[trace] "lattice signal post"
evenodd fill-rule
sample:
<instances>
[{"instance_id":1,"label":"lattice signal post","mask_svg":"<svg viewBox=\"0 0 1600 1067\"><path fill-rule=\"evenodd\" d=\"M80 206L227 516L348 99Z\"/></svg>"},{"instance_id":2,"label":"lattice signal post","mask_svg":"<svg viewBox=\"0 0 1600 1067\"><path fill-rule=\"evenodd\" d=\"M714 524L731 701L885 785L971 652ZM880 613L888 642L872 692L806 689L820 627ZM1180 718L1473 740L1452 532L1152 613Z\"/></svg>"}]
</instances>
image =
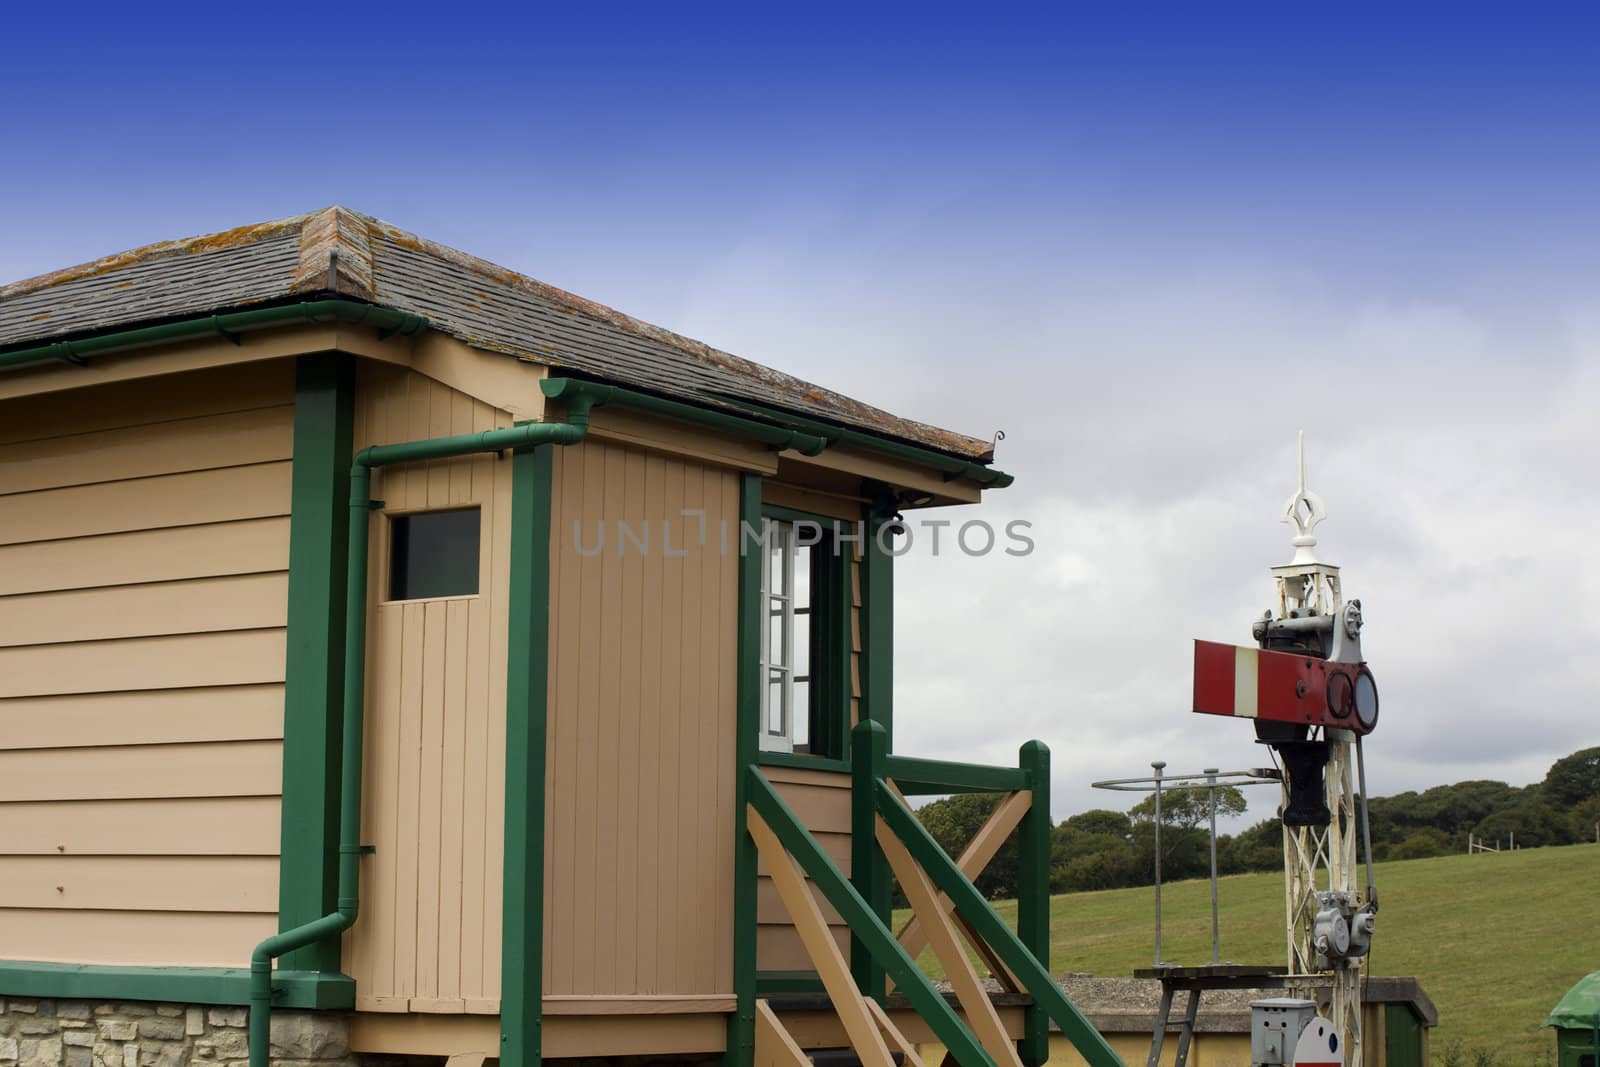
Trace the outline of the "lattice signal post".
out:
<instances>
[{"instance_id":1,"label":"lattice signal post","mask_svg":"<svg viewBox=\"0 0 1600 1067\"><path fill-rule=\"evenodd\" d=\"M1319 986L1332 985L1330 1020L1343 1036L1348 1067L1362 1067L1361 970L1369 951L1378 900L1371 873L1370 839L1361 842L1368 877L1358 890L1357 828L1365 829L1365 779L1361 740L1378 724L1378 689L1361 651L1361 602L1342 600L1339 567L1317 559L1314 529L1328 515L1320 497L1306 486L1303 433L1301 434L1298 489L1285 506L1282 520L1295 528L1293 561L1273 568L1278 603L1251 626L1256 647L1195 642L1194 711L1253 719L1258 742L1271 747L1282 773L1287 957L1292 994L1310 999ZM1358 824L1357 798L1364 808Z\"/></svg>"}]
</instances>

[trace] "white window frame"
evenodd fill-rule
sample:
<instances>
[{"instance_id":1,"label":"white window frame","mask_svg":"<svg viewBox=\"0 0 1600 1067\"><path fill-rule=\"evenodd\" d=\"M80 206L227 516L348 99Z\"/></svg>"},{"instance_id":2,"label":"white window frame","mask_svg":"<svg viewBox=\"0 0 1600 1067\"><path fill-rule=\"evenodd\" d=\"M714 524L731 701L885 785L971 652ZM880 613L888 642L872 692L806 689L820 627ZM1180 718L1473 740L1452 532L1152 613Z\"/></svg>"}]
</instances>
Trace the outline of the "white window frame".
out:
<instances>
[{"instance_id":1,"label":"white window frame","mask_svg":"<svg viewBox=\"0 0 1600 1067\"><path fill-rule=\"evenodd\" d=\"M762 632L760 654L761 699L758 749L765 752L794 753L797 718L804 716L809 734L809 696L812 671L809 647L805 651L805 674L797 674L796 615L806 615L808 640L815 622L809 587L806 592L805 607L796 607L797 591L795 584L796 559L799 551L809 551L812 545L799 545L795 523L769 517L763 518L761 591ZM774 619L780 619L780 658L774 662L772 636ZM782 569L781 592L774 593L773 572L774 555ZM781 705L775 717L772 705L774 675L779 681L778 692ZM808 698L804 707L797 706L796 684L804 684ZM806 577L808 585L811 579L809 566Z\"/></svg>"}]
</instances>

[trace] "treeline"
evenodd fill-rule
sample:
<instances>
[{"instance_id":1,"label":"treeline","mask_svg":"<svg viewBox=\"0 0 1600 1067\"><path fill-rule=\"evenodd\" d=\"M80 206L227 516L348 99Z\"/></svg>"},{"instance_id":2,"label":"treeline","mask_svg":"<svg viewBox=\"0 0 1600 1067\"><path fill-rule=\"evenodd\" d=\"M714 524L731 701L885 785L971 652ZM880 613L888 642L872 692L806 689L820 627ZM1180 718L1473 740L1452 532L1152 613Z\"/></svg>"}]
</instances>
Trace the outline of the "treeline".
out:
<instances>
[{"instance_id":1,"label":"treeline","mask_svg":"<svg viewBox=\"0 0 1600 1067\"><path fill-rule=\"evenodd\" d=\"M1600 746L1579 751L1554 763L1542 782L1518 788L1499 781L1475 780L1370 800L1374 861L1413 859L1466 851L1468 835L1504 846L1513 834L1519 849L1595 840L1600 818ZM1147 796L1127 812L1098 809L1071 816L1052 828L1051 891L1057 893L1148 885L1154 882L1155 813L1153 796ZM1162 791L1161 864L1163 881L1205 877L1209 874L1209 801L1206 789L1177 788ZM926 805L916 813L933 837L954 856L989 818L1000 798L987 794L962 794ZM1223 874L1282 869L1281 826L1275 816L1234 835L1218 835L1218 867ZM989 898L1013 898L1017 890L1018 844L1013 834L976 882ZM1218 789L1218 816L1244 814L1247 800L1239 789Z\"/></svg>"}]
</instances>

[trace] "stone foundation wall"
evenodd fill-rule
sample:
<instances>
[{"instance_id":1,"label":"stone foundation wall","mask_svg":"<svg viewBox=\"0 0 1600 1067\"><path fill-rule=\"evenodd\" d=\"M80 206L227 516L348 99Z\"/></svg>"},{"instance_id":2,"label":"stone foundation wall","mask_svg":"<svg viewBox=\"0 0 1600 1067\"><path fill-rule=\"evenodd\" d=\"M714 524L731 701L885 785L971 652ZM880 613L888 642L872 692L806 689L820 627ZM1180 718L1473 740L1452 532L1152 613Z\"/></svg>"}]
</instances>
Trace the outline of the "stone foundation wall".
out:
<instances>
[{"instance_id":1,"label":"stone foundation wall","mask_svg":"<svg viewBox=\"0 0 1600 1067\"><path fill-rule=\"evenodd\" d=\"M247 1008L59 999L0 998L0 1067L178 1067L193 1063L230 1067L248 1067ZM277 1010L272 1013L271 1058L278 1067L356 1067L359 1060L348 1052L348 1018L341 1013Z\"/></svg>"}]
</instances>

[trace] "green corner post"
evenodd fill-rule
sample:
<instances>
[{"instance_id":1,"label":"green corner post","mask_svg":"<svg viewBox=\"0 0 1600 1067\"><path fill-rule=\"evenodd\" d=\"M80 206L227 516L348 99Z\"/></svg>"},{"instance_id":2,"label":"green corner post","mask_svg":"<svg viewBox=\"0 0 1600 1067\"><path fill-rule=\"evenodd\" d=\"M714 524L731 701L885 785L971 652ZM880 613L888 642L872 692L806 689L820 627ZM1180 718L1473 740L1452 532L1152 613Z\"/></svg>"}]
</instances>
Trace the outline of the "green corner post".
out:
<instances>
[{"instance_id":1,"label":"green corner post","mask_svg":"<svg viewBox=\"0 0 1600 1067\"><path fill-rule=\"evenodd\" d=\"M354 404L354 362L347 354L329 352L299 357L296 363L287 608L287 639L281 818L279 931L292 929L337 910L337 883L345 598L344 564L348 532L347 512ZM279 965L287 970L339 972L340 939L328 938L284 954Z\"/></svg>"},{"instance_id":2,"label":"green corner post","mask_svg":"<svg viewBox=\"0 0 1600 1067\"><path fill-rule=\"evenodd\" d=\"M1019 858L1018 937L1046 972L1050 974L1050 953L1051 783L1050 750L1042 741L1034 740L1020 746L1019 765L1027 775L1031 792L1031 805L1020 826ZM1024 1034L1019 1050L1025 1067L1039 1067L1049 1060L1049 1017L1040 1005L1034 1004L1025 1009Z\"/></svg>"},{"instance_id":3,"label":"green corner post","mask_svg":"<svg viewBox=\"0 0 1600 1067\"><path fill-rule=\"evenodd\" d=\"M875 841L875 780L884 777L883 761L893 749L893 649L894 627L892 534L885 528L893 526L893 517L879 514L868 518L862 550L862 724L873 723L882 729L874 737L868 768L861 768L861 756L853 754L852 809L852 883L886 926L892 919L892 886L886 863ZM852 972L860 989L881 1000L886 989L883 969L853 934L851 944ZM859 738L860 723L852 733L852 747Z\"/></svg>"},{"instance_id":4,"label":"green corner post","mask_svg":"<svg viewBox=\"0 0 1600 1067\"><path fill-rule=\"evenodd\" d=\"M762 476L748 473L742 475L740 501L740 529L735 539L738 555L737 703L734 833L733 975L736 1007L728 1022L724 1067L747 1067L754 1062L756 981L757 890L757 855L755 843L747 831L750 775L757 759L760 706L759 652L762 628L760 593L762 544L750 544L746 535L759 539L762 528Z\"/></svg>"},{"instance_id":5,"label":"green corner post","mask_svg":"<svg viewBox=\"0 0 1600 1067\"><path fill-rule=\"evenodd\" d=\"M508 634L509 654L506 715L506 762L501 1027L501 1064L505 1067L539 1067L541 1056L546 743L553 445L543 445L513 453Z\"/></svg>"},{"instance_id":6,"label":"green corner post","mask_svg":"<svg viewBox=\"0 0 1600 1067\"><path fill-rule=\"evenodd\" d=\"M884 778L888 751L888 733L880 722L867 718L852 729L851 746L852 752L851 841L852 885L887 926L890 919L891 886L887 862L876 840L876 784ZM881 1003L887 998L886 973L882 963L874 958L856 931L852 930L850 959L852 975L859 989Z\"/></svg>"}]
</instances>

